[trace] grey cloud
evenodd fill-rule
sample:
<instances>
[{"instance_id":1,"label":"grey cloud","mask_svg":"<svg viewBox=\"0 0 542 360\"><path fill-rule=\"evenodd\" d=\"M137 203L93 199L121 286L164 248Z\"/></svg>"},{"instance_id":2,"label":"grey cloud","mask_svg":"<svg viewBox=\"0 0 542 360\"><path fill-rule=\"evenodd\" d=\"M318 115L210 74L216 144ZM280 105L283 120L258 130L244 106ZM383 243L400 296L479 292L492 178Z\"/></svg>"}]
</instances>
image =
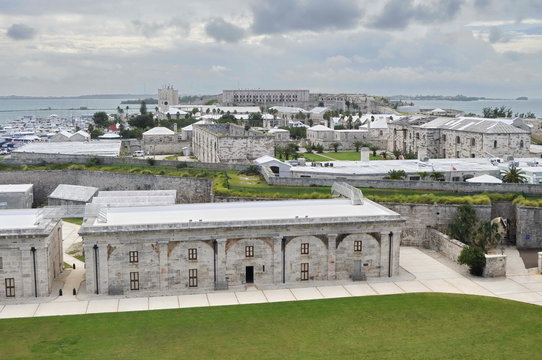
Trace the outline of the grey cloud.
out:
<instances>
[{"instance_id":1,"label":"grey cloud","mask_svg":"<svg viewBox=\"0 0 542 360\"><path fill-rule=\"evenodd\" d=\"M158 36L160 32L169 28L177 28L186 33L189 29L189 25L185 22L179 19L174 19L166 23L156 22L146 22L138 20L133 20L131 23L140 34L146 37L153 37Z\"/></svg>"},{"instance_id":2,"label":"grey cloud","mask_svg":"<svg viewBox=\"0 0 542 360\"><path fill-rule=\"evenodd\" d=\"M491 43L495 43L501 41L503 36L503 33L501 29L497 27L492 27L489 32L489 40Z\"/></svg>"},{"instance_id":3,"label":"grey cloud","mask_svg":"<svg viewBox=\"0 0 542 360\"><path fill-rule=\"evenodd\" d=\"M257 5L253 6L254 20L252 27L253 31L258 34L284 33L293 30L309 30L313 31L327 29L340 29L351 28L359 21L363 14L363 12L355 2L346 0L307 0L303 1L297 0L265 0Z\"/></svg>"},{"instance_id":4,"label":"grey cloud","mask_svg":"<svg viewBox=\"0 0 542 360\"><path fill-rule=\"evenodd\" d=\"M225 19L219 18L214 18L209 21L205 26L205 31L207 35L220 42L234 43L240 41L245 35L244 29L224 20Z\"/></svg>"},{"instance_id":5,"label":"grey cloud","mask_svg":"<svg viewBox=\"0 0 542 360\"><path fill-rule=\"evenodd\" d=\"M369 27L381 29L399 30L407 27L412 22L430 23L439 22L445 22L453 19L459 12L463 4L463 0L439 0L427 1L423 3L415 3L411 0L390 0L384 7L381 13L373 20L368 23Z\"/></svg>"},{"instance_id":6,"label":"grey cloud","mask_svg":"<svg viewBox=\"0 0 542 360\"><path fill-rule=\"evenodd\" d=\"M8 28L7 32L7 36L12 39L15 40L28 40L33 38L36 36L37 32L35 29L29 26L22 24L13 24Z\"/></svg>"}]
</instances>

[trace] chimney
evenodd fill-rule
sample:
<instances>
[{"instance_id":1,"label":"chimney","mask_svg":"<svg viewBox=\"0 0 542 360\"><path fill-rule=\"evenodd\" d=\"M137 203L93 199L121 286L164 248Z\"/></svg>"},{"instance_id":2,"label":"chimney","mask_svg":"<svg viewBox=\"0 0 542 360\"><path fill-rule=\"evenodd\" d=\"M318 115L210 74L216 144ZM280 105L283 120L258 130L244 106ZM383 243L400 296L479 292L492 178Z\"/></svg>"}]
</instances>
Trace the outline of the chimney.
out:
<instances>
[{"instance_id":1,"label":"chimney","mask_svg":"<svg viewBox=\"0 0 542 360\"><path fill-rule=\"evenodd\" d=\"M360 151L361 155L361 161L364 162L368 162L370 159L370 149L366 147L362 147Z\"/></svg>"}]
</instances>

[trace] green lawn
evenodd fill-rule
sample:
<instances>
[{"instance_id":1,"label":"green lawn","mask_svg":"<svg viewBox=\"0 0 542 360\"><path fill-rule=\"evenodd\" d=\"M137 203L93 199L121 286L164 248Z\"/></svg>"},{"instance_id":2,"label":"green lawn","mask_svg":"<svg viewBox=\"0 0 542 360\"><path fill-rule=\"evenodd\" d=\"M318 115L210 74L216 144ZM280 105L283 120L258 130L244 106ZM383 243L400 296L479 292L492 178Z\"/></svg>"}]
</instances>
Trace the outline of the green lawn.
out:
<instances>
[{"instance_id":1,"label":"green lawn","mask_svg":"<svg viewBox=\"0 0 542 360\"><path fill-rule=\"evenodd\" d=\"M542 307L494 298L447 294L408 294L249 305L71 316L0 320L0 357L8 359L57 359L61 358L94 359L353 359L533 359L540 357L539 343L542 326Z\"/></svg>"},{"instance_id":2,"label":"green lawn","mask_svg":"<svg viewBox=\"0 0 542 360\"><path fill-rule=\"evenodd\" d=\"M82 225L83 221L83 218L63 218L62 221L78 225Z\"/></svg>"}]
</instances>

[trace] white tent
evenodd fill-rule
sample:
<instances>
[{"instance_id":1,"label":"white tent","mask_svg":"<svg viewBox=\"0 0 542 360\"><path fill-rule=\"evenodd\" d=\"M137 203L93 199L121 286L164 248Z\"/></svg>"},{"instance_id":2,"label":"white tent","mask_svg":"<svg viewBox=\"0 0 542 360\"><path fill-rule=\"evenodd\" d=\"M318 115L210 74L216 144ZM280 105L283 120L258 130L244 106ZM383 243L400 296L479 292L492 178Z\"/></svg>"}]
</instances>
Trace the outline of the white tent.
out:
<instances>
[{"instance_id":1,"label":"white tent","mask_svg":"<svg viewBox=\"0 0 542 360\"><path fill-rule=\"evenodd\" d=\"M468 179L467 178L466 182L477 183L502 183L502 180L495 177L491 175L489 175L485 174L487 175L482 175Z\"/></svg>"}]
</instances>

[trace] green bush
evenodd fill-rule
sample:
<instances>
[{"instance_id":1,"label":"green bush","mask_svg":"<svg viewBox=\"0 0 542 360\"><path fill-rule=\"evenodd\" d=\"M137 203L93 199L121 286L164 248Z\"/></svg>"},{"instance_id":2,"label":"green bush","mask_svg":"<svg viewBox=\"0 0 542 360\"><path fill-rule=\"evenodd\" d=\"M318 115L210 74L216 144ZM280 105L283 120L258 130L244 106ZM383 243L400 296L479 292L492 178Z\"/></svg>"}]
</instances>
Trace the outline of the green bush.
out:
<instances>
[{"instance_id":1,"label":"green bush","mask_svg":"<svg viewBox=\"0 0 542 360\"><path fill-rule=\"evenodd\" d=\"M187 164L183 162L184 163L179 163L175 165L177 166L174 166L178 169L185 168L188 166Z\"/></svg>"},{"instance_id":2,"label":"green bush","mask_svg":"<svg viewBox=\"0 0 542 360\"><path fill-rule=\"evenodd\" d=\"M156 162L157 161L153 158L147 158L147 162L150 166L154 166Z\"/></svg>"},{"instance_id":3,"label":"green bush","mask_svg":"<svg viewBox=\"0 0 542 360\"><path fill-rule=\"evenodd\" d=\"M483 271L485 267L486 263L485 255L483 251L480 247L472 245L466 245L462 250L458 259L458 263L466 265L469 267L469 271L472 275L481 276L483 275Z\"/></svg>"},{"instance_id":4,"label":"green bush","mask_svg":"<svg viewBox=\"0 0 542 360\"><path fill-rule=\"evenodd\" d=\"M249 165L246 169L239 171L238 174L241 174L251 176L256 176L260 174L259 169L260 168L256 165Z\"/></svg>"},{"instance_id":5,"label":"green bush","mask_svg":"<svg viewBox=\"0 0 542 360\"><path fill-rule=\"evenodd\" d=\"M84 165L80 164L73 164L67 167L68 170L84 170L87 168Z\"/></svg>"},{"instance_id":6,"label":"green bush","mask_svg":"<svg viewBox=\"0 0 542 360\"><path fill-rule=\"evenodd\" d=\"M100 159L96 157L93 157L89 159L85 164L87 167L91 167L100 165Z\"/></svg>"}]
</instances>

